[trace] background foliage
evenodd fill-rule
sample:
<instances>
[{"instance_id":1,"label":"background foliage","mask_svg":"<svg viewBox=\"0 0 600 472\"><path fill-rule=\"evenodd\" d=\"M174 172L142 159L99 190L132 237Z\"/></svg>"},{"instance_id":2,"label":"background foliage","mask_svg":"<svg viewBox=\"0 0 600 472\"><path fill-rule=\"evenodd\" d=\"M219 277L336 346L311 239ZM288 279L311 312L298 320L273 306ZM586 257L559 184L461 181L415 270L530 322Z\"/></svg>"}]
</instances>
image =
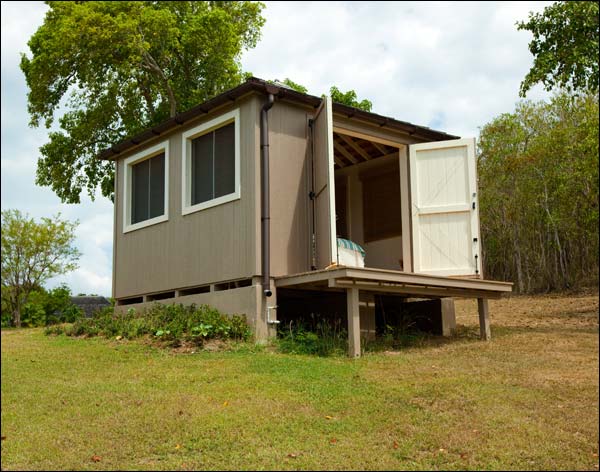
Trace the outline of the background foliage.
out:
<instances>
[{"instance_id":1,"label":"background foliage","mask_svg":"<svg viewBox=\"0 0 600 472\"><path fill-rule=\"evenodd\" d=\"M31 292L26 303L22 307L21 320L22 326L29 327L34 327L45 326L58 323L71 323L82 317L83 313L80 308L71 303L71 291L67 286L63 285L50 290L40 288ZM7 327L13 325L13 314L5 305L3 296L2 301L2 327Z\"/></svg>"},{"instance_id":2,"label":"background foliage","mask_svg":"<svg viewBox=\"0 0 600 472\"><path fill-rule=\"evenodd\" d=\"M597 283L598 277L598 94L575 96L565 92L555 94L550 102L519 102L514 112L502 114L483 127L480 134L478 167L479 175L481 227L484 249L485 278L514 281L518 292L565 289Z\"/></svg>"},{"instance_id":3,"label":"background foliage","mask_svg":"<svg viewBox=\"0 0 600 472\"><path fill-rule=\"evenodd\" d=\"M66 106L67 111L59 120L60 130L49 132L50 140L40 148L36 180L39 185L50 186L63 202L79 203L82 190L86 189L92 199L99 184L105 197L113 193L113 163L93 158L100 152L125 138L160 122L227 89L239 84L243 77L240 61L242 51L256 46L264 20L261 14L263 6L260 2L128 1L106 1L72 2L51 1L44 22L29 40L31 56L22 55L21 66L29 88L28 105L32 126L51 125L60 106Z\"/></svg>"},{"instance_id":4,"label":"background foliage","mask_svg":"<svg viewBox=\"0 0 600 472\"><path fill-rule=\"evenodd\" d=\"M52 218L43 218L38 222L17 210L8 209L1 212L1 265L2 311L12 313L12 325L20 327L22 311L34 294L43 292L43 287L46 281L55 276L64 274L77 268L77 263L80 253L74 245L75 236L74 232L78 222L71 222L60 219L60 214Z\"/></svg>"},{"instance_id":5,"label":"background foliage","mask_svg":"<svg viewBox=\"0 0 600 472\"><path fill-rule=\"evenodd\" d=\"M342 92L336 85L330 87L329 94L334 102L361 109L362 110L370 112L372 108L372 102L366 99L358 100L356 90L350 90L346 92ZM285 78L281 83L301 93L309 93L307 87L295 82L288 78ZM280 82L276 80L272 82ZM325 97L325 94L321 95Z\"/></svg>"},{"instance_id":6,"label":"background foliage","mask_svg":"<svg viewBox=\"0 0 600 472\"><path fill-rule=\"evenodd\" d=\"M530 13L528 21L518 23L518 30L529 30L534 36L528 47L534 58L534 64L521 84L520 93L523 98L532 86L541 82L548 91L558 87L597 92L599 83L599 67L598 63L599 47L599 6L597 2L581 1L560 1L546 7L542 13Z\"/></svg>"}]
</instances>

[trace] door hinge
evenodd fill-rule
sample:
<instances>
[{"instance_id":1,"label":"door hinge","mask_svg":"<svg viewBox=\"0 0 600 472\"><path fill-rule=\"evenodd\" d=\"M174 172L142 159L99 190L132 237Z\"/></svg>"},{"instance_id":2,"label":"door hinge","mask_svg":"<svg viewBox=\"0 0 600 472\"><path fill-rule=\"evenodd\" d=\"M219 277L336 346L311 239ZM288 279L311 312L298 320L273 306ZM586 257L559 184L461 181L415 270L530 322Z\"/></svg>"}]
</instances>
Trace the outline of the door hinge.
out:
<instances>
[{"instance_id":1,"label":"door hinge","mask_svg":"<svg viewBox=\"0 0 600 472\"><path fill-rule=\"evenodd\" d=\"M478 263L478 256L479 255L475 254L475 274L479 274Z\"/></svg>"}]
</instances>

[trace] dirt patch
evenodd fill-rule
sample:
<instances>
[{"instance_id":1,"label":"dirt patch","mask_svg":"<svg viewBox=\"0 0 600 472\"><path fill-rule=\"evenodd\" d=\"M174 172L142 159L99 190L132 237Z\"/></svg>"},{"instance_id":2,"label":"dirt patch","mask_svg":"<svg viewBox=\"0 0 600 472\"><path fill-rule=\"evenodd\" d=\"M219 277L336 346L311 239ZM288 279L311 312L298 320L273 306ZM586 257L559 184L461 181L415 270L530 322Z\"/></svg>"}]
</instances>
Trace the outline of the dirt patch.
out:
<instances>
[{"instance_id":1,"label":"dirt patch","mask_svg":"<svg viewBox=\"0 0 600 472\"><path fill-rule=\"evenodd\" d=\"M226 341L218 339L213 339L206 341L201 345L191 342L182 341L179 346L171 348L171 352L177 354L193 354L200 351L215 352L227 350L230 348L230 344Z\"/></svg>"}]
</instances>

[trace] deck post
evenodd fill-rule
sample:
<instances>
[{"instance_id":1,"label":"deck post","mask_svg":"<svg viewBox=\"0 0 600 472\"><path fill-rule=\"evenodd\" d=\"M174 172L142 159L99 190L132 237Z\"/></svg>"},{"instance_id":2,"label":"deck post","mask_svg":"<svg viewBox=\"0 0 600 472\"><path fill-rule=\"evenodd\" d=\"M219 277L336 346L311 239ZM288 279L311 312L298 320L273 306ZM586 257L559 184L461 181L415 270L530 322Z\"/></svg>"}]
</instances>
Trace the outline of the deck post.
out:
<instances>
[{"instance_id":1,"label":"deck post","mask_svg":"<svg viewBox=\"0 0 600 472\"><path fill-rule=\"evenodd\" d=\"M446 297L440 299L441 319L442 335L446 337L452 336L456 330L456 323L455 304L453 298Z\"/></svg>"},{"instance_id":2,"label":"deck post","mask_svg":"<svg viewBox=\"0 0 600 472\"><path fill-rule=\"evenodd\" d=\"M349 347L348 353L349 357L355 358L360 357L361 353L360 338L360 320L359 297L359 292L358 288L346 288L347 300L348 333Z\"/></svg>"},{"instance_id":3,"label":"deck post","mask_svg":"<svg viewBox=\"0 0 600 472\"><path fill-rule=\"evenodd\" d=\"M480 339L488 341L491 339L490 318L489 313L488 299L482 298L478 298L479 324L480 322Z\"/></svg>"}]
</instances>

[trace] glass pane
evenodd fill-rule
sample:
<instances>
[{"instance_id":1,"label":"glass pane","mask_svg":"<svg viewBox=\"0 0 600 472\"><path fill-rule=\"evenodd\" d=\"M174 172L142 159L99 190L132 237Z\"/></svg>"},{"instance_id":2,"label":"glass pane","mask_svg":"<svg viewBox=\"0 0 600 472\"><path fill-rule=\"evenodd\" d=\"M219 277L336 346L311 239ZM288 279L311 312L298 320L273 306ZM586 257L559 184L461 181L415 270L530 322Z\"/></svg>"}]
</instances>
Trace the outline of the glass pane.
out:
<instances>
[{"instance_id":1,"label":"glass pane","mask_svg":"<svg viewBox=\"0 0 600 472\"><path fill-rule=\"evenodd\" d=\"M192 150L191 165L191 204L193 205L213 199L213 133L209 133L192 140L191 145Z\"/></svg>"},{"instance_id":2,"label":"glass pane","mask_svg":"<svg viewBox=\"0 0 600 472\"><path fill-rule=\"evenodd\" d=\"M215 198L235 192L235 143L234 134L236 124L232 123L216 130L215 131L215 156L214 160L215 164L215 175L214 179L215 185Z\"/></svg>"},{"instance_id":3,"label":"glass pane","mask_svg":"<svg viewBox=\"0 0 600 472\"><path fill-rule=\"evenodd\" d=\"M164 203L165 181L165 157L164 153L150 159L150 184L149 207L149 218L153 218L164 214Z\"/></svg>"},{"instance_id":4,"label":"glass pane","mask_svg":"<svg viewBox=\"0 0 600 472\"><path fill-rule=\"evenodd\" d=\"M131 205L131 225L148 219L149 217L148 199L149 183L149 161L146 160L132 166L131 170L132 174L132 187L131 196L132 200Z\"/></svg>"}]
</instances>

